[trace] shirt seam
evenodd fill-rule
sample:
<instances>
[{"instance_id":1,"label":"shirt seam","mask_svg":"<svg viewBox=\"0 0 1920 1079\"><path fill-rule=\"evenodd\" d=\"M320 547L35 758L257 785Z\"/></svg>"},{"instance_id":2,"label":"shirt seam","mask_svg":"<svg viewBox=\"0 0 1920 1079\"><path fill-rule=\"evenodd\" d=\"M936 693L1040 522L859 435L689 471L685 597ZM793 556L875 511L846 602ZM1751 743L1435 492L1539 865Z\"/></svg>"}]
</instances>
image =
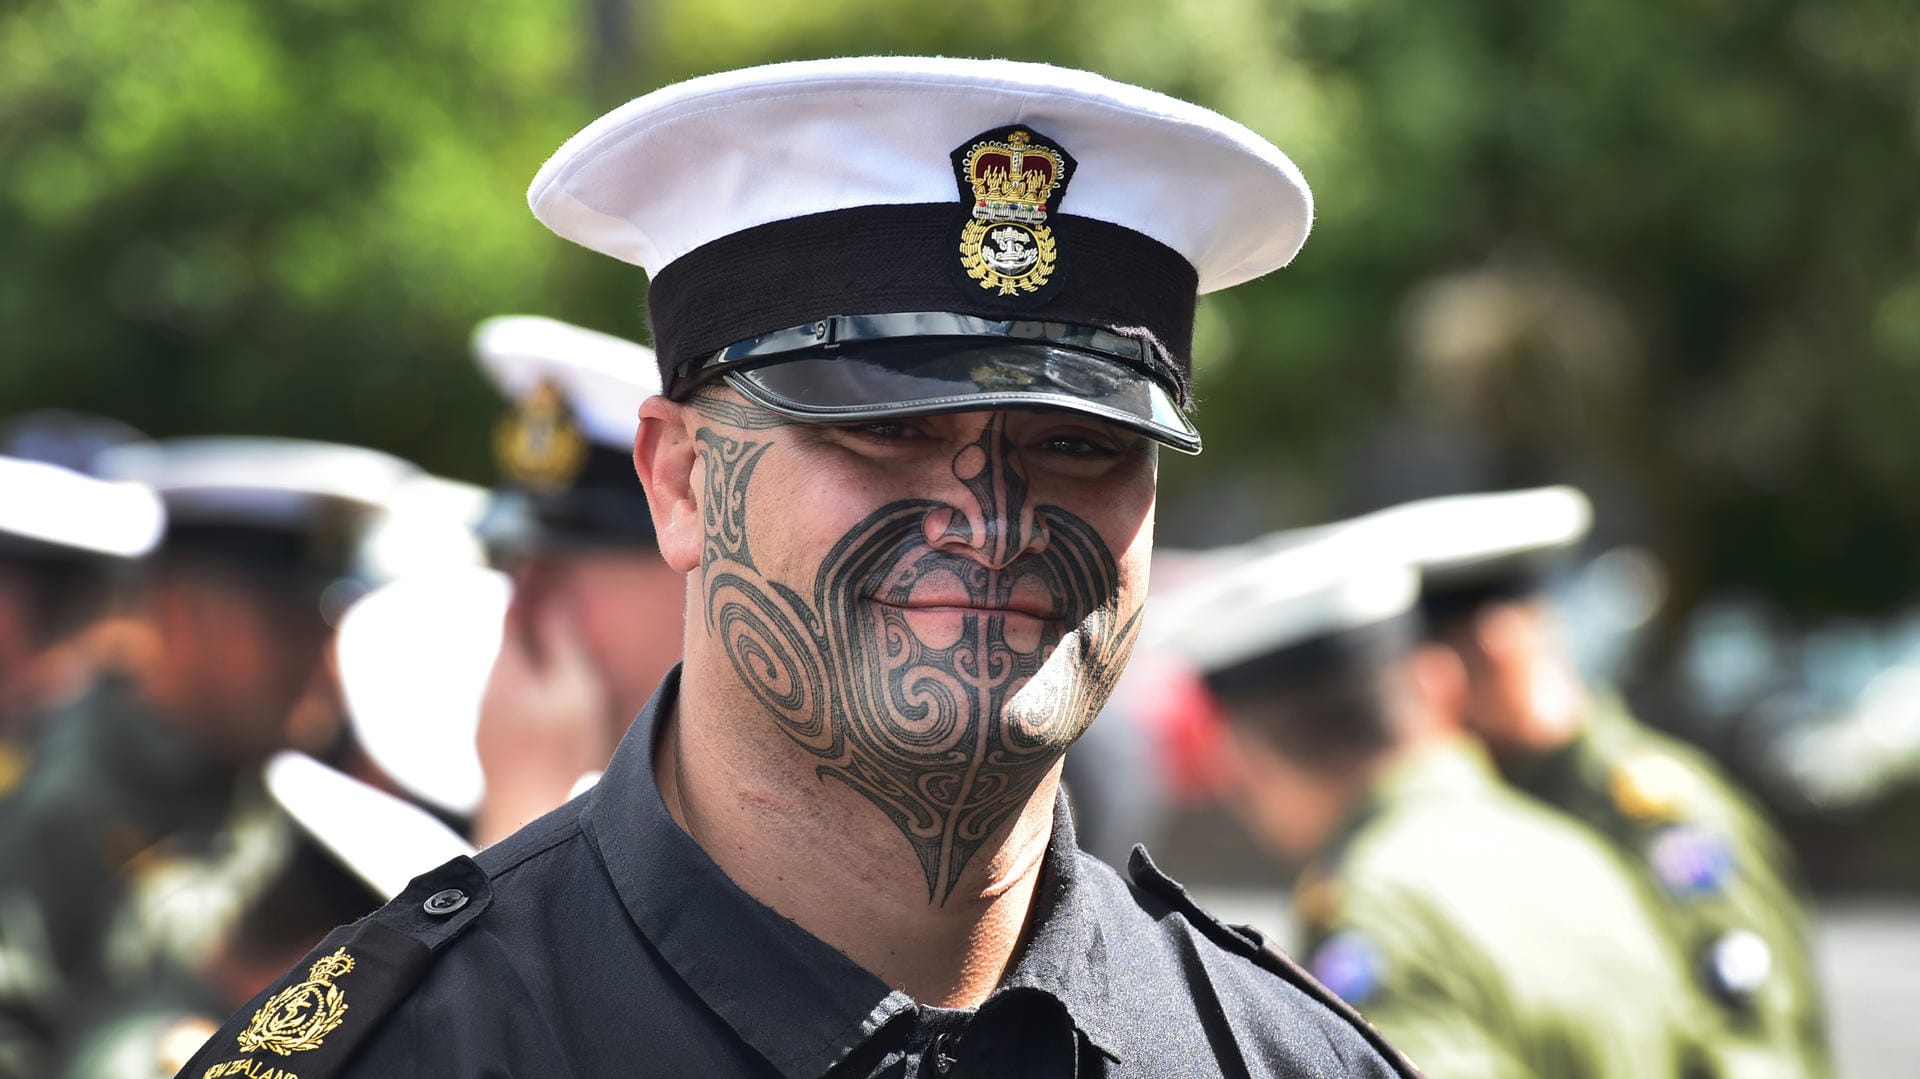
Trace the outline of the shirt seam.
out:
<instances>
[{"instance_id":1,"label":"shirt seam","mask_svg":"<svg viewBox=\"0 0 1920 1079\"><path fill-rule=\"evenodd\" d=\"M489 881L500 880L535 859L566 843L583 838L583 829L577 815L561 826L554 828L551 835L529 849L515 854L509 859L493 868L482 867Z\"/></svg>"}]
</instances>

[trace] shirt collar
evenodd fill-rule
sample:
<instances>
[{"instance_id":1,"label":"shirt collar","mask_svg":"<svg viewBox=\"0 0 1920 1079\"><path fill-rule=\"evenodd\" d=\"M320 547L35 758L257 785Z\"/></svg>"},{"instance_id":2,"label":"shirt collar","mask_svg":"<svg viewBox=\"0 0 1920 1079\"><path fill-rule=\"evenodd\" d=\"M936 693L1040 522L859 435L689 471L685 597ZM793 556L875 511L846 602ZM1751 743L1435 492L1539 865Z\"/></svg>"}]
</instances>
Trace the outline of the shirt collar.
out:
<instances>
[{"instance_id":1,"label":"shirt collar","mask_svg":"<svg viewBox=\"0 0 1920 1079\"><path fill-rule=\"evenodd\" d=\"M1058 999L1086 1039L1117 1063L1121 1060L1123 1026L1111 980L1111 968L1105 929L1107 914L1102 902L1106 897L1089 878L1088 859L1079 851L1065 789L1056 796L1053 829L1036 891L1028 939L1021 955L995 995L1014 989L1038 989Z\"/></svg>"},{"instance_id":2,"label":"shirt collar","mask_svg":"<svg viewBox=\"0 0 1920 1079\"><path fill-rule=\"evenodd\" d=\"M656 732L677 698L681 669L676 665L630 727L590 798L582 820L631 919L692 990L748 1044L788 1076L820 1076L916 1002L740 889L672 818L658 789L653 767ZM1062 1002L1080 1033L1109 1057L1120 1060L1122 1026L1110 979L1102 893L1088 877L1076 840L1065 790L1056 798L1054 824L1036 892L1027 943L994 997L1016 990L1042 991Z\"/></svg>"},{"instance_id":3,"label":"shirt collar","mask_svg":"<svg viewBox=\"0 0 1920 1079\"><path fill-rule=\"evenodd\" d=\"M688 986L756 1051L787 1076L822 1075L913 1001L739 888L670 816L654 779L654 735L678 695L680 672L676 665L627 732L585 809L583 822L631 919Z\"/></svg>"}]
</instances>

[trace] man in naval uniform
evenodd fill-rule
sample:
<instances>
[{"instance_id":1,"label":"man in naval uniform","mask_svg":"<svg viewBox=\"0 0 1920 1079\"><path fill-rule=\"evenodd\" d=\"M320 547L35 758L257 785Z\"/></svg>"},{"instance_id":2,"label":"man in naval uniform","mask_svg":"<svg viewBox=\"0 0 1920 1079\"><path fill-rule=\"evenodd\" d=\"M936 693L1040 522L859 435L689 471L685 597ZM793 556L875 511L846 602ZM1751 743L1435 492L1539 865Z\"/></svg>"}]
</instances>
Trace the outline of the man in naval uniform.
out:
<instances>
[{"instance_id":1,"label":"man in naval uniform","mask_svg":"<svg viewBox=\"0 0 1920 1079\"><path fill-rule=\"evenodd\" d=\"M1587 537L1593 514L1587 498L1571 487L1430 499L1385 510L1368 521L1422 570L1422 604L1430 637L1457 651L1469 675L1468 724L1516 786L1591 828L1625 857L1654 898L1673 952L1709 1003L1702 1029L1721 1075L1819 1077L1832 1074L1819 991L1792 851L1755 806L1700 750L1638 722L1617 696L1587 688L1567 652L1544 592L1551 571Z\"/></svg>"},{"instance_id":2,"label":"man in naval uniform","mask_svg":"<svg viewBox=\"0 0 1920 1079\"><path fill-rule=\"evenodd\" d=\"M1612 853L1576 825L1507 789L1459 725L1464 678L1454 657L1441 647L1416 647L1416 574L1403 563L1378 556L1360 529L1336 525L1248 559L1165 601L1155 613L1157 634L1191 657L1222 705L1225 735L1218 754L1230 801L1253 835L1299 873L1296 902L1313 973L1357 1007L1432 1079L1673 1079L1700 1074L1689 1028L1696 1018L1683 973L1669 960L1643 895Z\"/></svg>"},{"instance_id":3,"label":"man in naval uniform","mask_svg":"<svg viewBox=\"0 0 1920 1079\"><path fill-rule=\"evenodd\" d=\"M1126 878L1077 851L1058 780L1062 755L1098 710L1127 659L1142 617L1159 445L1196 452L1188 378L1195 297L1278 269L1305 241L1311 198L1292 162L1252 131L1199 107L1082 72L1003 61L879 58L798 63L713 75L638 98L587 127L546 163L529 193L535 214L562 236L646 268L663 393L642 405L634 455L665 561L688 577L685 659L635 720L596 788L480 854L423 876L380 913L336 933L220 1031L182 1075L419 1076L1383 1076L1412 1074L1376 1034L1290 961L1202 912L1141 853Z\"/></svg>"}]
</instances>

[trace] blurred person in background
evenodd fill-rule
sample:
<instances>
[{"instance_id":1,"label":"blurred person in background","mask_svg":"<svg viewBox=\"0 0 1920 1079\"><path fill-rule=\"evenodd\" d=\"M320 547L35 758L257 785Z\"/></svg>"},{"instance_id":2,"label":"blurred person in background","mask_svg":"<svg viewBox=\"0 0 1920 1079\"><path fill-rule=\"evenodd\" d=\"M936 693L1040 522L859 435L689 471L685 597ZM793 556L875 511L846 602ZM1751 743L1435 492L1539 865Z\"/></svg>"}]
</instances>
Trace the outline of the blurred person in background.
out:
<instances>
[{"instance_id":1,"label":"blurred person in background","mask_svg":"<svg viewBox=\"0 0 1920 1079\"><path fill-rule=\"evenodd\" d=\"M45 717L70 702L94 674L96 659L84 637L97 616L106 608L114 576L158 543L165 525L161 501L143 485L105 481L47 463L0 456L0 830L12 829L32 809L34 776L47 759ZM0 886L0 1075L27 1074L38 1060L55 1018L43 1007L61 991L63 973L34 895ZM0 867L0 879L19 879L26 867Z\"/></svg>"},{"instance_id":2,"label":"blurred person in background","mask_svg":"<svg viewBox=\"0 0 1920 1079\"><path fill-rule=\"evenodd\" d=\"M100 455L101 474L143 483L158 493L167 508L166 536L140 569L127 630L106 671L85 695L44 721L39 760L0 820L0 898L44 943L58 981L25 1007L47 1031L47 1049L63 1051L99 1010L198 966L246 907L286 865L291 829L260 788L259 766L286 743L295 714L337 714L326 658L331 615L352 596L352 562L358 538L411 465L356 447L273 439L211 438L121 446ZM338 726L323 723L305 737L324 745L338 736Z\"/></svg>"},{"instance_id":3,"label":"blurred person in background","mask_svg":"<svg viewBox=\"0 0 1920 1079\"><path fill-rule=\"evenodd\" d=\"M1655 900L1661 926L1702 992L1711 999L1709 1041L1728 1075L1821 1076L1831 1075L1822 1004L1791 850L1753 803L1699 749L1638 722L1616 694L1592 689L1583 682L1546 594L1550 575L1589 533L1593 513L1585 496L1571 487L1426 499L1370 515L1365 524L1421 571L1423 620L1428 638L1453 650L1468 675L1465 722L1515 786L1585 825L1621 853Z\"/></svg>"},{"instance_id":4,"label":"blurred person in background","mask_svg":"<svg viewBox=\"0 0 1920 1079\"><path fill-rule=\"evenodd\" d=\"M119 997L91 1013L53 1074L62 1079L170 1079L217 1028L219 1019L250 997L336 925L358 917L400 892L412 876L451 857L473 853L471 845L430 812L296 751L281 751L267 763L262 777L275 804L295 826L291 852L269 885L255 896L204 959L194 976L154 984Z\"/></svg>"},{"instance_id":5,"label":"blurred person in background","mask_svg":"<svg viewBox=\"0 0 1920 1079\"><path fill-rule=\"evenodd\" d=\"M357 919L397 894L412 876L474 849L446 820L467 823L478 800L479 766L473 751L474 719L505 611L504 580L478 566L482 551L473 529L486 505L485 490L421 473L404 478L361 541L354 562L367 583L380 583L340 615L329 658L342 701L308 693L294 710L307 716L308 742L331 709L343 702L350 731L317 756L291 749L273 754L261 772L286 844L278 863L183 969L168 971L93 1008L73 1031L59 1071L62 1079L160 1079L173 1076L228 1015L337 925ZM466 670L449 670L444 654L490 632L483 655L467 647Z\"/></svg>"},{"instance_id":6,"label":"blurred person in background","mask_svg":"<svg viewBox=\"0 0 1920 1079\"><path fill-rule=\"evenodd\" d=\"M490 844L558 805L605 766L625 729L681 654L686 580L660 558L648 503L634 471L632 448L641 402L659 391L658 367L652 351L628 341L546 318L506 315L485 321L474 331L473 350L486 377L514 407L496 427L495 458L503 482L483 529L492 561L512 579L512 605L481 709L477 742L486 783L473 829L478 844Z\"/></svg>"},{"instance_id":7,"label":"blurred person in background","mask_svg":"<svg viewBox=\"0 0 1920 1079\"><path fill-rule=\"evenodd\" d=\"M1695 1004L1628 869L1592 835L1500 784L1484 754L1460 730L1466 687L1458 659L1446 649L1416 645L1417 576L1405 563L1381 557L1360 532L1335 527L1274 547L1170 597L1156 616L1156 636L1196 663L1226 720L1216 764L1230 804L1251 834L1284 863L1300 870L1296 899L1314 974L1353 1004L1432 1079L1652 1079L1697 1075L1689 1031Z\"/></svg>"},{"instance_id":8,"label":"blurred person in background","mask_svg":"<svg viewBox=\"0 0 1920 1079\"><path fill-rule=\"evenodd\" d=\"M83 692L93 676L100 647L89 632L109 612L115 587L130 561L158 542L164 515L152 494L126 485L111 489L82 483L102 450L145 437L131 427L106 418L60 410L40 410L0 420L0 459L8 462L9 485L4 494L9 519L0 538L0 796L17 784L31 761L30 742L39 716ZM29 462L61 470L27 467Z\"/></svg>"}]
</instances>

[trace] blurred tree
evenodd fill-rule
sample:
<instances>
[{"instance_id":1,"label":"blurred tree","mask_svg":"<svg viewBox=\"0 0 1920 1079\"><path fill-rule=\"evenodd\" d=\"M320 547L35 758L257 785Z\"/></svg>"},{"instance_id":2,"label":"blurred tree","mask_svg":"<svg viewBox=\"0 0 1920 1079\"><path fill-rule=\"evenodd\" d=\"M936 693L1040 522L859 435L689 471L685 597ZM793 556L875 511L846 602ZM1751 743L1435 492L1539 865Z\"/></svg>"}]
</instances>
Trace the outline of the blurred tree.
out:
<instances>
[{"instance_id":1,"label":"blurred tree","mask_svg":"<svg viewBox=\"0 0 1920 1079\"><path fill-rule=\"evenodd\" d=\"M1572 0L1554 4L1353 0L914 4L866 0L469 0L140 3L135 0L27 0L0 14L0 412L53 403L117 414L158 434L234 429L366 441L459 476L485 478L485 430L496 408L465 360L465 333L480 316L523 309L643 337L640 274L552 239L525 212L522 191L545 154L603 108L682 76L760 61L871 51L999 55L1083 65L1216 106L1276 140L1300 162L1319 196L1317 233L1293 269L1204 303L1200 387L1210 450L1199 462L1168 460L1163 535L1190 544L1331 513L1360 432L1397 416L1485 441L1509 475L1606 473L1643 506L1682 603L1727 587L1754 588L1806 614L1910 603L1920 582L1920 452L1910 431L1920 395L1920 99L1914 73L1920 30L1909 0Z\"/></svg>"},{"instance_id":2,"label":"blurred tree","mask_svg":"<svg viewBox=\"0 0 1920 1079\"><path fill-rule=\"evenodd\" d=\"M465 360L465 334L479 316L528 306L591 319L606 306L572 302L551 241L523 208L528 172L590 108L573 70L578 34L562 8L516 0L431 0L403 5L337 0L263 4L230 0L154 5L127 0L31 2L0 16L0 259L1 408L55 401L121 416L156 434L216 431L275 433L369 442L469 476L484 470L484 431L494 407Z\"/></svg>"}]
</instances>

